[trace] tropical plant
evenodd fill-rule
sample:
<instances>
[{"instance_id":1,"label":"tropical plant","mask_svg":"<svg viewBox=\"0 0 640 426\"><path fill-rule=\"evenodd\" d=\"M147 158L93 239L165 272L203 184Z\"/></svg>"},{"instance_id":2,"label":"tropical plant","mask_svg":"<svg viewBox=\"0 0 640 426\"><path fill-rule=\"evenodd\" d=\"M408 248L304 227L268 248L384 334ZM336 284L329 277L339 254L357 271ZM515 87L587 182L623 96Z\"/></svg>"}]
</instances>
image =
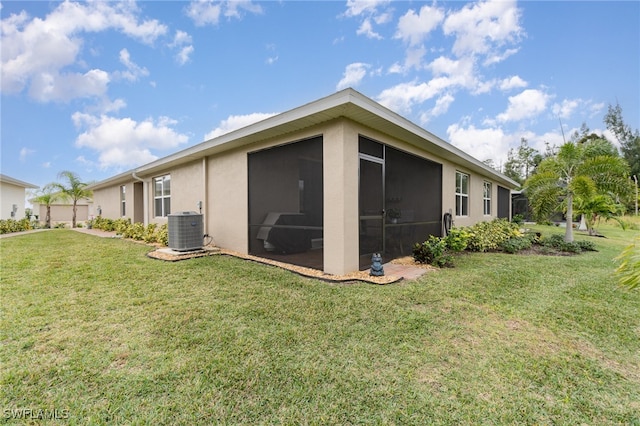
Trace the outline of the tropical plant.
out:
<instances>
[{"instance_id":1,"label":"tropical plant","mask_svg":"<svg viewBox=\"0 0 640 426\"><path fill-rule=\"evenodd\" d=\"M574 197L595 193L603 194L609 191L617 195L625 196L630 192L629 165L622 157L610 155L601 155L601 150L591 149L592 141L588 140L583 143L568 142L561 146L555 156L549 157L542 161L534 174L525 182L524 189L534 213L539 220L547 218L550 214L561 209L566 211L567 224L565 234L565 241L573 242L573 235Z\"/></svg>"},{"instance_id":2,"label":"tropical plant","mask_svg":"<svg viewBox=\"0 0 640 426\"><path fill-rule=\"evenodd\" d=\"M57 189L61 192L63 198L70 199L73 203L72 228L76 228L77 206L77 202L84 198L92 197L92 191L87 189L88 184L81 181L77 174L70 171L63 171L58 174L58 179L65 179L67 184L66 186L59 183L54 184Z\"/></svg>"},{"instance_id":3,"label":"tropical plant","mask_svg":"<svg viewBox=\"0 0 640 426\"><path fill-rule=\"evenodd\" d=\"M602 217L606 220L615 220L625 230L625 223L621 217L624 211L624 206L615 202L609 194L600 194L590 193L575 197L575 214L584 215L585 221L589 235L593 236L597 235L596 226Z\"/></svg>"},{"instance_id":4,"label":"tropical plant","mask_svg":"<svg viewBox=\"0 0 640 426\"><path fill-rule=\"evenodd\" d=\"M633 244L626 247L623 251L616 259L620 264L615 272L619 277L619 284L625 286L630 289L634 289L640 287L640 237L638 237Z\"/></svg>"},{"instance_id":5,"label":"tropical plant","mask_svg":"<svg viewBox=\"0 0 640 426\"><path fill-rule=\"evenodd\" d=\"M34 203L45 205L46 208L45 225L46 228L51 228L51 206L55 201L61 197L58 185L53 183L49 183L43 187L38 191L33 199Z\"/></svg>"}]
</instances>

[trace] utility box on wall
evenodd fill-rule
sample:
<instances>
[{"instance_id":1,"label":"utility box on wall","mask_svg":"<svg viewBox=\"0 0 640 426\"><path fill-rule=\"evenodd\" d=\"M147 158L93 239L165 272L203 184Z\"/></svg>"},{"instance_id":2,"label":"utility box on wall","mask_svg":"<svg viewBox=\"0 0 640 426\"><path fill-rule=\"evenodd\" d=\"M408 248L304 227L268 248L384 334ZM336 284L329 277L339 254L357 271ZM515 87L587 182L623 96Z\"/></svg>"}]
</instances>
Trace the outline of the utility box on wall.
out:
<instances>
[{"instance_id":1,"label":"utility box on wall","mask_svg":"<svg viewBox=\"0 0 640 426\"><path fill-rule=\"evenodd\" d=\"M203 245L203 215L195 212L179 212L177 213L168 215L168 248L178 251L188 251L202 249Z\"/></svg>"}]
</instances>

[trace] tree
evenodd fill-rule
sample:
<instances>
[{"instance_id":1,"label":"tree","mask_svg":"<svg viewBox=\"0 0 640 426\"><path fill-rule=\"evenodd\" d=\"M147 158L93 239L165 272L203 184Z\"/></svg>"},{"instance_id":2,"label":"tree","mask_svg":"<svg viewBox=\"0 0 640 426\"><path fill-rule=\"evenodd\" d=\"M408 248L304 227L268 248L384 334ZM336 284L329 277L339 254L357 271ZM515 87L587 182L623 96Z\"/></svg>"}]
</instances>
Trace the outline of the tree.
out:
<instances>
[{"instance_id":1,"label":"tree","mask_svg":"<svg viewBox=\"0 0 640 426\"><path fill-rule=\"evenodd\" d=\"M45 225L47 228L51 228L51 205L60 197L60 193L57 184L50 183L44 186L36 195L33 199L36 203L45 205L46 207Z\"/></svg>"},{"instance_id":2,"label":"tree","mask_svg":"<svg viewBox=\"0 0 640 426\"><path fill-rule=\"evenodd\" d=\"M597 234L595 227L601 218L608 220L612 219L616 221L625 229L625 223L620 218L624 210L624 206L615 202L613 198L610 194L598 194L593 191L589 191L589 193L576 196L575 203L575 213L584 216L589 235L593 236Z\"/></svg>"},{"instance_id":3,"label":"tree","mask_svg":"<svg viewBox=\"0 0 640 426\"><path fill-rule=\"evenodd\" d=\"M504 174L517 182L521 184L532 174L536 167L542 160L542 155L535 149L529 146L526 138L521 138L520 146L515 151L512 147L508 153L508 157L504 167Z\"/></svg>"},{"instance_id":4,"label":"tree","mask_svg":"<svg viewBox=\"0 0 640 426\"><path fill-rule=\"evenodd\" d=\"M619 156L601 155L599 151L592 149L591 142L581 143L568 142L560 147L556 155L543 160L537 168L536 173L525 182L524 188L534 213L538 219L548 216L561 207L565 208L567 221L565 236L565 241L569 242L573 241L573 210L574 196L588 198L592 193L603 194L609 191L617 196L628 194L630 190L629 167L625 160Z\"/></svg>"},{"instance_id":5,"label":"tree","mask_svg":"<svg viewBox=\"0 0 640 426\"><path fill-rule=\"evenodd\" d=\"M608 130L612 132L620 144L621 150L624 157L630 166L630 175L640 177L640 133L638 130L632 131L631 127L624 122L622 115L622 109L618 102L615 106L609 105L607 114L605 115L604 120Z\"/></svg>"},{"instance_id":6,"label":"tree","mask_svg":"<svg viewBox=\"0 0 640 426\"><path fill-rule=\"evenodd\" d=\"M79 177L74 173L70 171L63 171L59 173L58 178L67 180L67 186L59 183L54 184L60 191L63 198L70 199L73 203L72 227L76 228L77 206L77 202L83 198L87 198L92 196L92 191L85 188L89 185L81 181Z\"/></svg>"}]
</instances>

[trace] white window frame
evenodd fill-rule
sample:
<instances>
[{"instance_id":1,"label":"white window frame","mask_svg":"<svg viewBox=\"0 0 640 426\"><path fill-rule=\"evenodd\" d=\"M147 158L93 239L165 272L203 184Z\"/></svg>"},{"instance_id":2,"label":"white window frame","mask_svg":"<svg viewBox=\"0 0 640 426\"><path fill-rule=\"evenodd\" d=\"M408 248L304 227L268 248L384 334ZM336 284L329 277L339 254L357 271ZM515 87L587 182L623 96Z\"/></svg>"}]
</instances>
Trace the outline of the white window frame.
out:
<instances>
[{"instance_id":1,"label":"white window frame","mask_svg":"<svg viewBox=\"0 0 640 426\"><path fill-rule=\"evenodd\" d=\"M455 210L456 216L461 217L467 217L469 214L469 194L470 178L469 174L458 171L456 171L455 194L456 207ZM466 178L466 192L464 191L463 184L463 178Z\"/></svg>"},{"instance_id":2,"label":"white window frame","mask_svg":"<svg viewBox=\"0 0 640 426\"><path fill-rule=\"evenodd\" d=\"M121 216L124 217L126 216L126 185L121 185L120 188L120 196L121 206L120 213L121 211Z\"/></svg>"},{"instance_id":3,"label":"white window frame","mask_svg":"<svg viewBox=\"0 0 640 426\"><path fill-rule=\"evenodd\" d=\"M483 211L484 215L491 215L492 187L492 183L484 180L483 185Z\"/></svg>"},{"instance_id":4,"label":"white window frame","mask_svg":"<svg viewBox=\"0 0 640 426\"><path fill-rule=\"evenodd\" d=\"M170 203L171 196L170 183L171 179L170 175L163 175L153 179L154 208L154 217L164 217L168 216L171 212ZM160 205L160 212L158 212L158 200L161 200ZM160 193L158 194L157 188L160 183ZM167 209L165 201L169 201L169 205Z\"/></svg>"}]
</instances>

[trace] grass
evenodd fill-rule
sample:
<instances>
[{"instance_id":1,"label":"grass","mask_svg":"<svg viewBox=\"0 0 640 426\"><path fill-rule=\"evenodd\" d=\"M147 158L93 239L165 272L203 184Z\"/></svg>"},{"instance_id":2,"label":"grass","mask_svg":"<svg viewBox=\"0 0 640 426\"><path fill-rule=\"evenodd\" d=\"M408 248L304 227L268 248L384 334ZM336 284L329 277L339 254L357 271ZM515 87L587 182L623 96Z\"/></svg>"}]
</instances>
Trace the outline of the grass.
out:
<instances>
[{"instance_id":1,"label":"grass","mask_svg":"<svg viewBox=\"0 0 640 426\"><path fill-rule=\"evenodd\" d=\"M70 424L640 424L640 294L617 287L612 260L638 232L603 224L599 230L609 238L594 238L599 252L567 257L469 253L456 258L456 268L429 273L418 280L384 287L358 283L334 285L301 277L279 269L220 255L171 263L146 258L147 246L120 240L101 239L67 230L56 230L0 240L2 308L0 339L0 422L13 422L10 409L65 410ZM554 227L537 227L544 233L562 232Z\"/></svg>"}]
</instances>

